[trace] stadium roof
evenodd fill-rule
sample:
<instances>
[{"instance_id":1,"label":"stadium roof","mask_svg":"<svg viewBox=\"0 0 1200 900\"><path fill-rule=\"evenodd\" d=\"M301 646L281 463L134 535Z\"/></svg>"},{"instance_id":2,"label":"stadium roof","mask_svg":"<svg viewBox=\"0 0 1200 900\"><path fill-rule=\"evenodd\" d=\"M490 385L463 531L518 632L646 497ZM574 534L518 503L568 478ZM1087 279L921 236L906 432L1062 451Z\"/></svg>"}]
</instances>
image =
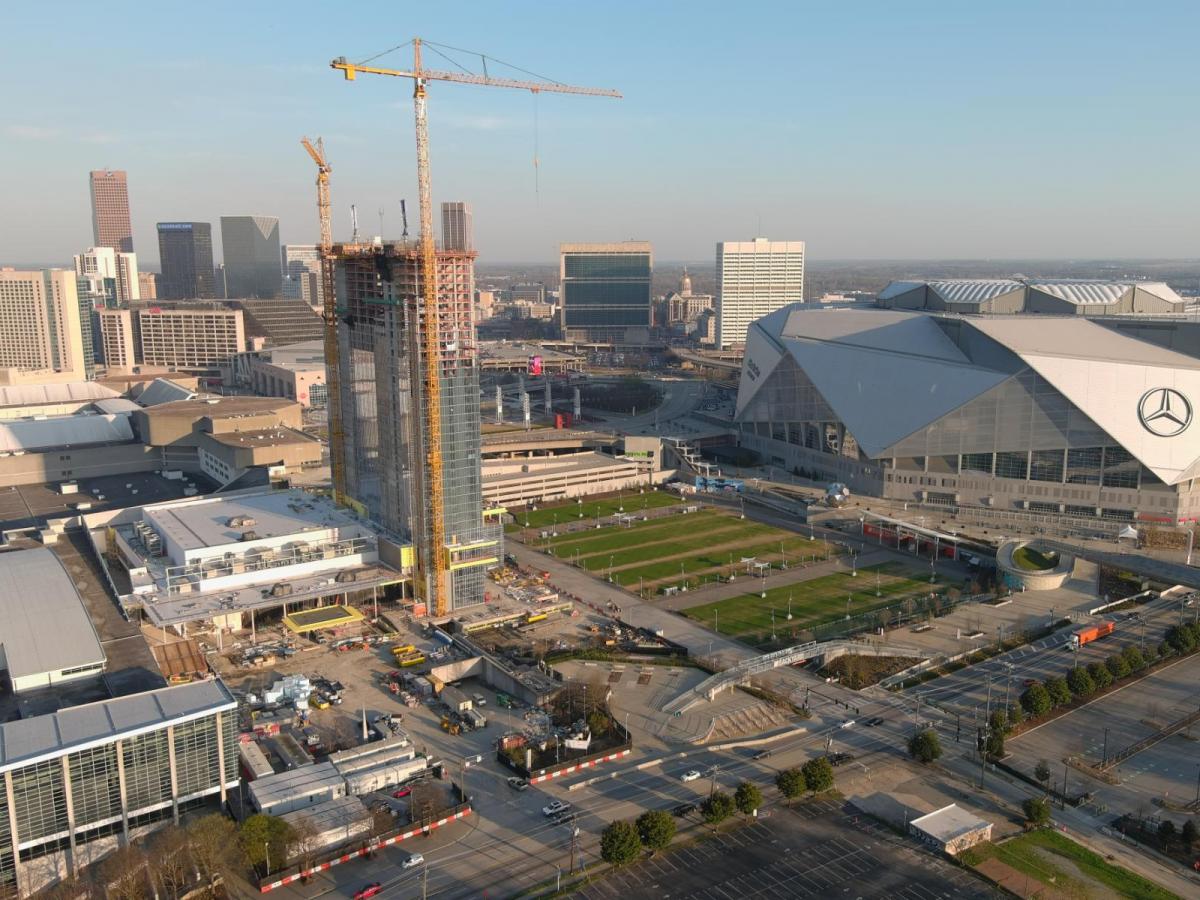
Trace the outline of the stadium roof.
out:
<instances>
[{"instance_id":1,"label":"stadium roof","mask_svg":"<svg viewBox=\"0 0 1200 900\"><path fill-rule=\"evenodd\" d=\"M169 402L184 400L191 400L197 396L195 392L168 379L162 378L156 378L138 396L138 403L145 408Z\"/></svg>"},{"instance_id":2,"label":"stadium roof","mask_svg":"<svg viewBox=\"0 0 1200 900\"><path fill-rule=\"evenodd\" d=\"M119 393L94 382L71 382L55 384L29 384L0 386L0 407L50 405L64 403L76 403L85 404L93 401L119 397Z\"/></svg>"},{"instance_id":3,"label":"stadium roof","mask_svg":"<svg viewBox=\"0 0 1200 900\"><path fill-rule=\"evenodd\" d=\"M141 408L137 403L122 397L118 397L96 401L92 405L102 413L109 414L116 414L132 412Z\"/></svg>"},{"instance_id":4,"label":"stadium roof","mask_svg":"<svg viewBox=\"0 0 1200 900\"><path fill-rule=\"evenodd\" d=\"M58 557L48 547L0 553L0 641L10 679L103 663L105 656L92 622L72 580Z\"/></svg>"},{"instance_id":5,"label":"stadium roof","mask_svg":"<svg viewBox=\"0 0 1200 900\"><path fill-rule=\"evenodd\" d=\"M0 451L12 453L54 448L131 442L134 438L127 413L110 415L71 415L50 417L42 419L0 421Z\"/></svg>"},{"instance_id":6,"label":"stadium roof","mask_svg":"<svg viewBox=\"0 0 1200 900\"><path fill-rule=\"evenodd\" d=\"M77 750L108 743L122 737L155 730L169 723L192 719L221 710L236 708L237 701L220 680L205 680L68 708L54 713L0 724L0 772Z\"/></svg>"},{"instance_id":7,"label":"stadium roof","mask_svg":"<svg viewBox=\"0 0 1200 900\"><path fill-rule=\"evenodd\" d=\"M1200 411L1200 359L1144 342L1079 316L1001 316L943 318L932 314L883 309L822 309L793 304L755 322L749 332L738 397L738 417L757 399L771 372L791 359L869 457L884 456L895 444L1025 369L1034 371L1162 481L1171 485L1200 471L1200 424L1191 421ZM1177 399L1182 427L1156 430L1142 421L1148 405L1160 400L1165 388Z\"/></svg>"},{"instance_id":8,"label":"stadium roof","mask_svg":"<svg viewBox=\"0 0 1200 900\"><path fill-rule=\"evenodd\" d=\"M1184 304L1184 299L1165 283L1130 280L1107 281L1059 279L1030 280L1012 278L1008 279L961 279L903 280L890 282L877 296L878 300L887 301L921 288L926 287L946 303L981 305L999 296L1018 291L1034 290L1076 306L1115 304L1134 289L1148 293L1171 305Z\"/></svg>"},{"instance_id":9,"label":"stadium roof","mask_svg":"<svg viewBox=\"0 0 1200 900\"><path fill-rule=\"evenodd\" d=\"M1051 280L1049 281L1030 281L1029 287L1059 298L1076 305L1101 304L1109 304L1117 301L1129 291L1136 288L1150 293L1172 303L1180 303L1184 300L1164 282L1112 281Z\"/></svg>"}]
</instances>

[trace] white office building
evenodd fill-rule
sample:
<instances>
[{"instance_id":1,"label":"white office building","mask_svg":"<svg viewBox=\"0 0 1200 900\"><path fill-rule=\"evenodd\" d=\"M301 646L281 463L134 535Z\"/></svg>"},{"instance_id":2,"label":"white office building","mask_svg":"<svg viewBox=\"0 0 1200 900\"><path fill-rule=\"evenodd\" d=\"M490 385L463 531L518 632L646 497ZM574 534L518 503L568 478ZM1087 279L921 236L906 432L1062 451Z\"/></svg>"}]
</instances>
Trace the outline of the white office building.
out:
<instances>
[{"instance_id":1,"label":"white office building","mask_svg":"<svg viewBox=\"0 0 1200 900\"><path fill-rule=\"evenodd\" d=\"M113 294L115 300L121 304L141 299L136 253L119 252L107 247L92 247L73 257L77 278L87 280L92 294L105 294L103 286L97 283L112 279L115 286Z\"/></svg>"},{"instance_id":2,"label":"white office building","mask_svg":"<svg viewBox=\"0 0 1200 900\"><path fill-rule=\"evenodd\" d=\"M804 241L772 241L765 238L756 238L751 241L727 241L716 244L717 297L716 304L716 346L725 347L744 343L750 323L788 304L803 301L805 246Z\"/></svg>"}]
</instances>

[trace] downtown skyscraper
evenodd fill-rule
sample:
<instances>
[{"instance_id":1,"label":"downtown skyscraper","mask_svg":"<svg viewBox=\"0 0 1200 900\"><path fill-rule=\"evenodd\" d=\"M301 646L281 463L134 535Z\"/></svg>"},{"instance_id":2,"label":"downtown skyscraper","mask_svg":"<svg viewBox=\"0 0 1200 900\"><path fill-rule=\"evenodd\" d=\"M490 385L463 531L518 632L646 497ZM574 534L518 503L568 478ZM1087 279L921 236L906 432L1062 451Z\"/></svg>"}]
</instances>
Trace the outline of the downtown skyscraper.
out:
<instances>
[{"instance_id":1,"label":"downtown skyscraper","mask_svg":"<svg viewBox=\"0 0 1200 900\"><path fill-rule=\"evenodd\" d=\"M648 343L652 316L651 284L653 267L652 245L648 242L627 241L614 243L560 244L560 320L564 339L610 343L616 345L643 345Z\"/></svg>"},{"instance_id":2,"label":"downtown skyscraper","mask_svg":"<svg viewBox=\"0 0 1200 900\"><path fill-rule=\"evenodd\" d=\"M211 224L206 222L159 222L157 226L162 273L159 280L158 293L162 299L212 299L214 295L213 281L214 275L212 245Z\"/></svg>"},{"instance_id":3,"label":"downtown skyscraper","mask_svg":"<svg viewBox=\"0 0 1200 900\"><path fill-rule=\"evenodd\" d=\"M469 251L474 249L473 216L471 206L464 202L443 202L441 205L443 250L452 251Z\"/></svg>"},{"instance_id":4,"label":"downtown skyscraper","mask_svg":"<svg viewBox=\"0 0 1200 900\"><path fill-rule=\"evenodd\" d=\"M221 216L221 231L223 262L225 269L225 296L229 298L253 298L272 299L282 296L283 284L280 249L278 217L270 216Z\"/></svg>"},{"instance_id":5,"label":"downtown skyscraper","mask_svg":"<svg viewBox=\"0 0 1200 900\"><path fill-rule=\"evenodd\" d=\"M106 247L118 252L133 253L133 244L126 171L117 170L95 170L90 172L89 179L93 227L93 246Z\"/></svg>"}]
</instances>

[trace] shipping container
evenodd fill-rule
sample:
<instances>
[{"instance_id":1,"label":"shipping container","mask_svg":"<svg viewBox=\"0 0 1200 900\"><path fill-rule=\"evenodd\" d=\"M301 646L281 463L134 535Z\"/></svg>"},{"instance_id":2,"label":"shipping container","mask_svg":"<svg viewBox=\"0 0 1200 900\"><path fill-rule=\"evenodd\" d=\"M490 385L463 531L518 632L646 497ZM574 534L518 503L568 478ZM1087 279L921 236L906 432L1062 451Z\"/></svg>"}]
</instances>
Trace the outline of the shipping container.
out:
<instances>
[{"instance_id":1,"label":"shipping container","mask_svg":"<svg viewBox=\"0 0 1200 900\"><path fill-rule=\"evenodd\" d=\"M1115 627L1113 622L1109 621L1105 621L1079 630L1073 633L1071 637L1071 642L1073 646L1077 648L1098 639L1113 633Z\"/></svg>"}]
</instances>

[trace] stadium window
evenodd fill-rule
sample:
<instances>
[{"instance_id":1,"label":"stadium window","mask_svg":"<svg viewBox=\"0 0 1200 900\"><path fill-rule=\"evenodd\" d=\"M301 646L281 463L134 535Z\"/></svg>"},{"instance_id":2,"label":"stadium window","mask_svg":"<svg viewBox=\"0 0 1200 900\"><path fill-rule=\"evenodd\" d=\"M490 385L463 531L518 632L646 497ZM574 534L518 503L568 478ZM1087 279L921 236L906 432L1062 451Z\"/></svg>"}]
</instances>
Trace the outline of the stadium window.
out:
<instances>
[{"instance_id":1,"label":"stadium window","mask_svg":"<svg viewBox=\"0 0 1200 900\"><path fill-rule=\"evenodd\" d=\"M1073 484L1098 485L1100 480L1102 449L1098 447L1090 448L1072 448L1067 450L1067 466L1066 481Z\"/></svg>"},{"instance_id":2,"label":"stadium window","mask_svg":"<svg viewBox=\"0 0 1200 900\"><path fill-rule=\"evenodd\" d=\"M989 474L993 473L993 453L970 453L961 455L961 462L960 471L964 472L968 471Z\"/></svg>"},{"instance_id":3,"label":"stadium window","mask_svg":"<svg viewBox=\"0 0 1200 900\"><path fill-rule=\"evenodd\" d=\"M1028 454L1024 452L996 452L995 473L996 477L1024 480L1028 474Z\"/></svg>"},{"instance_id":4,"label":"stadium window","mask_svg":"<svg viewBox=\"0 0 1200 900\"><path fill-rule=\"evenodd\" d=\"M1031 481L1053 482L1058 483L1062 482L1064 469L1064 450L1036 450L1031 453L1029 477Z\"/></svg>"}]
</instances>

